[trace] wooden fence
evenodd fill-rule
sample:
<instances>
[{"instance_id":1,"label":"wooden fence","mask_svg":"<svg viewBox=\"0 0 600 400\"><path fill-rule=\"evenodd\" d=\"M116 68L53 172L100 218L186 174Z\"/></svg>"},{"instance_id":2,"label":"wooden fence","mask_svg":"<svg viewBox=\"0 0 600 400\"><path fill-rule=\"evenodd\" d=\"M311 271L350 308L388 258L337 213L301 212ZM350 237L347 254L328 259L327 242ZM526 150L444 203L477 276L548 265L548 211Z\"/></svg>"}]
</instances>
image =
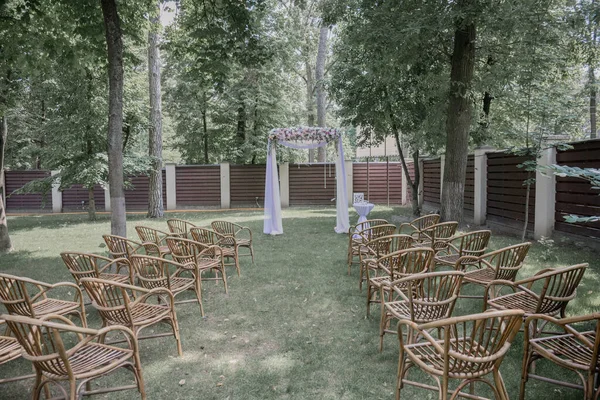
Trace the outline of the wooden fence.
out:
<instances>
[{"instance_id":1,"label":"wooden fence","mask_svg":"<svg viewBox=\"0 0 600 400\"><path fill-rule=\"evenodd\" d=\"M372 162L368 163L353 163L353 191L364 193L366 199L375 204L402 204L402 168L401 163L395 162Z\"/></svg>"}]
</instances>

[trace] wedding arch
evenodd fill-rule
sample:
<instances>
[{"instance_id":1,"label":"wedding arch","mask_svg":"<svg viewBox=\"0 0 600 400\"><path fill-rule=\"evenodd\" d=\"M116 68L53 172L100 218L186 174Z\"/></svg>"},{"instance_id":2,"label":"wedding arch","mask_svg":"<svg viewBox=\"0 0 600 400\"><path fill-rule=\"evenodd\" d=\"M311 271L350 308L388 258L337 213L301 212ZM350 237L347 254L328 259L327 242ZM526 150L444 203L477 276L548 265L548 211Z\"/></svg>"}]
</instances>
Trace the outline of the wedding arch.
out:
<instances>
[{"instance_id":1,"label":"wedding arch","mask_svg":"<svg viewBox=\"0 0 600 400\"><path fill-rule=\"evenodd\" d=\"M347 233L349 229L348 198L347 196L346 175L343 148L341 137L341 132L333 128L309 127L297 127L293 128L281 128L273 129L268 135L266 177L264 207L264 234L277 235L283 233L278 173L276 159L276 144L297 149L313 149L326 146L331 142L335 142L337 148L336 171L336 220L335 233Z\"/></svg>"}]
</instances>

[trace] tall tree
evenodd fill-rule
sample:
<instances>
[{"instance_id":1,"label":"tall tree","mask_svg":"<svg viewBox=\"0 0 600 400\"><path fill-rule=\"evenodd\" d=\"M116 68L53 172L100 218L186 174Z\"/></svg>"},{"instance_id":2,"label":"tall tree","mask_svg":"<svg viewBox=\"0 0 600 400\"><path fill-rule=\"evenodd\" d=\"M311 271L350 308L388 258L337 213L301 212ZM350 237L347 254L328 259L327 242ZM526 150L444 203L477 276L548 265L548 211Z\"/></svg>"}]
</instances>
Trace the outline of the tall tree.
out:
<instances>
[{"instance_id":1,"label":"tall tree","mask_svg":"<svg viewBox=\"0 0 600 400\"><path fill-rule=\"evenodd\" d=\"M324 81L325 77L325 66L327 53L328 27L323 23L320 29L318 48L315 70L317 102L317 126L324 127L326 126L326 97ZM324 147L318 147L318 157L317 155L318 162L326 162L326 151Z\"/></svg>"},{"instance_id":2,"label":"tall tree","mask_svg":"<svg viewBox=\"0 0 600 400\"><path fill-rule=\"evenodd\" d=\"M3 194L5 186L4 167L4 160L5 148L8 130L6 116L3 115L0 120L0 253L7 252L12 249L12 245L8 230L4 201L5 200Z\"/></svg>"},{"instance_id":3,"label":"tall tree","mask_svg":"<svg viewBox=\"0 0 600 400\"><path fill-rule=\"evenodd\" d=\"M149 155L152 161L149 177L149 201L147 217L156 218L163 217L164 213L162 191L162 117L161 94L161 66L159 44L160 46L160 31L162 27L160 20L160 14L161 2L159 1L155 10L155 14L150 20L150 28L148 34L148 66L150 107L149 140Z\"/></svg>"},{"instance_id":4,"label":"tall tree","mask_svg":"<svg viewBox=\"0 0 600 400\"><path fill-rule=\"evenodd\" d=\"M457 0L456 5L457 20L454 35L454 44L451 61L450 87L448 113L446 121L446 130L447 136L441 204L441 215L444 220L453 220L461 222L463 217L464 191L469 144L469 135L472 117L472 103L470 96L475 64L476 24L473 8L475 0Z\"/></svg>"},{"instance_id":5,"label":"tall tree","mask_svg":"<svg viewBox=\"0 0 600 400\"><path fill-rule=\"evenodd\" d=\"M126 211L124 189L123 158L123 47L122 34L116 0L101 0L102 11L104 16L105 33L107 45L108 63L109 89L108 146L108 158L109 166L108 170L111 207L111 233L117 235L126 237Z\"/></svg>"}]
</instances>

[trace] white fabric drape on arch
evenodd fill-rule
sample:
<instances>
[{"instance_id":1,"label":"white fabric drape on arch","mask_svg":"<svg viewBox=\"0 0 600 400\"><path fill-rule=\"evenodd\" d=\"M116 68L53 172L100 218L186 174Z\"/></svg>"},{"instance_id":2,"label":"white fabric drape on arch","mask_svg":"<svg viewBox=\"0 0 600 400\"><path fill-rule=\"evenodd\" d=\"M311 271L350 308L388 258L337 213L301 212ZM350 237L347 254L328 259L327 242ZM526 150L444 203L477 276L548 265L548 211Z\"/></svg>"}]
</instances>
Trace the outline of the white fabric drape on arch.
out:
<instances>
[{"instance_id":1,"label":"white fabric drape on arch","mask_svg":"<svg viewBox=\"0 0 600 400\"><path fill-rule=\"evenodd\" d=\"M276 145L279 144L288 147L299 149L313 149L326 146L327 141L317 142L291 142L279 140L275 141L269 140L267 148L267 159L264 210L264 234L276 235L283 234L278 173L276 159ZM340 233L347 233L350 227L349 222L347 189L343 147L341 137L336 140L338 150L338 154L336 160L336 221L335 232Z\"/></svg>"}]
</instances>

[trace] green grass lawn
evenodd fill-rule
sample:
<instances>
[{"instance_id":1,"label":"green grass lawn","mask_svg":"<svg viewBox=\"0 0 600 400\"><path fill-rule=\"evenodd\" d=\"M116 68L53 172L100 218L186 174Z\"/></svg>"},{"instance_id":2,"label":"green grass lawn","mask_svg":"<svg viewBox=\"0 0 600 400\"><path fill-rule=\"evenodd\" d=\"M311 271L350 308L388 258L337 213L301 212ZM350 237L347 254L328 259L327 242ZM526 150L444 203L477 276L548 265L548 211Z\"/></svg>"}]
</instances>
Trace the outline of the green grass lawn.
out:
<instances>
[{"instance_id":1,"label":"green grass lawn","mask_svg":"<svg viewBox=\"0 0 600 400\"><path fill-rule=\"evenodd\" d=\"M357 267L349 277L346 264L347 236L334 233L335 208L293 208L284 210L284 235L273 237L262 234L262 211L169 214L204 226L216 219L225 219L249 226L254 232L256 264L252 266L249 257L241 260L242 276L238 279L233 269L229 269L229 295L225 295L221 285L204 284L204 305L207 317L202 319L197 305L192 303L177 306L184 356L178 358L173 337L140 341L142 367L149 399L385 399L393 399L398 355L398 342L396 336L386 335L384 353L378 353L379 310L374 307L371 318L365 319L365 292L359 292ZM60 251L106 252L101 235L111 231L108 216L102 215L99 221L89 223L84 215L9 217L9 227L15 250L12 254L0 256L0 271L50 282L73 281L59 256ZM544 248L537 243L531 250L519 277L526 277L543 268L589 262L590 266L578 291L578 297L566 308L569 316L599 311L600 297L598 290L600 264L597 254L581 248L556 246L550 261L544 261ZM522 363L522 335L519 334L501 369L511 398L517 398ZM555 399L581 398L581 392L535 381L529 381L527 400L549 396ZM0 386L0 398L21 399L30 398L30 380ZM377 207L369 217L393 220L408 219L409 209ZM0 378L31 372L31 366L23 359L0 366ZM128 216L128 235L137 239L133 226L142 224L166 230L166 220L147 220L139 216ZM480 300L460 299L455 314L479 313L483 305ZM437 393L406 386L402 393L404 399L437 398ZM97 382L101 387L129 381L133 376L124 370ZM518 238L492 235L491 249L518 243ZM126 399L138 398L135 391L124 391L94 398ZM569 374L539 362L537 371L563 377ZM101 322L90 305L88 311L90 327L99 327ZM422 380L424 376L412 369L411 378ZM353 212L350 220L355 221L357 217Z\"/></svg>"}]
</instances>

